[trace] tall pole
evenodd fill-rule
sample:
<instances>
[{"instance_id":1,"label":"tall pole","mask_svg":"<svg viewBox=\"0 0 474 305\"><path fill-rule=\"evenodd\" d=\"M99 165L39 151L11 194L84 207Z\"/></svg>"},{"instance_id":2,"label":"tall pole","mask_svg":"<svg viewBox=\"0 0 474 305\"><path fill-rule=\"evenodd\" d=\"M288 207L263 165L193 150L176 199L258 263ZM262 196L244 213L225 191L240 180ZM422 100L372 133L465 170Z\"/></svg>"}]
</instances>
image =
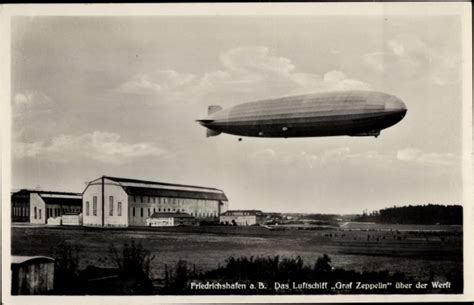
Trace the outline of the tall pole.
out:
<instances>
[{"instance_id":1,"label":"tall pole","mask_svg":"<svg viewBox=\"0 0 474 305\"><path fill-rule=\"evenodd\" d=\"M102 227L104 227L105 221L105 217L104 208L105 210L104 203L105 198L104 189L104 176L102 176Z\"/></svg>"}]
</instances>

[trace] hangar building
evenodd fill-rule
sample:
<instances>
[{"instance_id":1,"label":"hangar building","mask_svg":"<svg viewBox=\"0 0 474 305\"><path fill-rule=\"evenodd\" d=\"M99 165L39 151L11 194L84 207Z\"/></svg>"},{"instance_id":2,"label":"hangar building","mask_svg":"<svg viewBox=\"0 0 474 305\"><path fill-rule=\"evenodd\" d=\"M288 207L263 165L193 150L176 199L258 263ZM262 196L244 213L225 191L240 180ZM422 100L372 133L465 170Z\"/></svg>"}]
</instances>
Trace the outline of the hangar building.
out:
<instances>
[{"instance_id":1,"label":"hangar building","mask_svg":"<svg viewBox=\"0 0 474 305\"><path fill-rule=\"evenodd\" d=\"M114 177L104 176L89 182L83 193L83 226L112 227L147 226L146 220L156 213L187 213L198 220L219 221L219 215L228 210L228 200L223 191L215 188L175 184Z\"/></svg>"},{"instance_id":2,"label":"hangar building","mask_svg":"<svg viewBox=\"0 0 474 305\"><path fill-rule=\"evenodd\" d=\"M80 193L57 192L21 189L23 190L12 193L11 201L12 207L11 212L12 222L27 222L35 224L46 224L49 217L60 217L66 213L81 213L82 209L82 197Z\"/></svg>"}]
</instances>

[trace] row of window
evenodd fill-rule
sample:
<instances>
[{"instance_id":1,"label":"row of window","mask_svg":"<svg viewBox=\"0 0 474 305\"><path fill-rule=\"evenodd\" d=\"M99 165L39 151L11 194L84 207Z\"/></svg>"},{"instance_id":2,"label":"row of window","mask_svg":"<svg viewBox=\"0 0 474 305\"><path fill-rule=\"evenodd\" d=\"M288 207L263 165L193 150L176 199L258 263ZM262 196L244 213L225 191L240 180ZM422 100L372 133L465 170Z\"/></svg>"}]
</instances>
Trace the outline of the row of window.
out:
<instances>
[{"instance_id":1,"label":"row of window","mask_svg":"<svg viewBox=\"0 0 474 305\"><path fill-rule=\"evenodd\" d=\"M113 196L109 196L109 216L114 216L114 198ZM93 216L97 216L97 196L93 196L93 200L92 211ZM117 202L117 216L122 216L122 202ZM89 201L86 201L86 216L90 216L90 206Z\"/></svg>"},{"instance_id":2,"label":"row of window","mask_svg":"<svg viewBox=\"0 0 474 305\"><path fill-rule=\"evenodd\" d=\"M60 216L65 213L70 212L81 212L81 209L78 207L67 207L67 208L60 209L62 208L47 208L46 210L47 216L46 216L47 218L51 217L55 217Z\"/></svg>"},{"instance_id":3,"label":"row of window","mask_svg":"<svg viewBox=\"0 0 474 305\"><path fill-rule=\"evenodd\" d=\"M132 202L139 203L151 203L168 204L166 203L175 204L183 204L190 199L177 198L159 197L138 196L132 196ZM209 200L204 200L194 199L192 200L196 202L199 204L206 203L204 202L209 202Z\"/></svg>"},{"instance_id":4,"label":"row of window","mask_svg":"<svg viewBox=\"0 0 474 305\"><path fill-rule=\"evenodd\" d=\"M178 209L170 209L172 208L165 209L157 208L159 209L153 208L154 209L148 208L147 211L148 216L150 216L154 213L158 211L159 212L180 212L180 210ZM205 212L207 213L201 212L190 212L191 217L192 216L201 217L216 217L218 216L217 212L212 213L210 212ZM134 207L132 208L131 209L131 213L134 218L136 215L136 208ZM139 208L140 210L140 217L144 217L144 208ZM185 212L185 209L181 209L181 212Z\"/></svg>"},{"instance_id":5,"label":"row of window","mask_svg":"<svg viewBox=\"0 0 474 305\"><path fill-rule=\"evenodd\" d=\"M168 199L172 199L176 202L174 198L154 197L148 197L150 203L166 203ZM212 213L208 212L209 213L199 212L189 213L193 216L204 217L218 217L217 212ZM179 212L180 210L175 208L153 208L153 213L157 212ZM114 216L114 197L109 195L109 216ZM97 196L93 196L92 211L92 216L97 216ZM122 216L122 202L117 202L117 216ZM85 213L88 217L90 214L90 205L89 201L86 201ZM143 196L135 196L132 198L136 201L138 197L143 203ZM140 217L144 217L143 214L143 208L140 208ZM135 206L132 209L132 214L135 218ZM148 208L148 216L151 216L152 212L151 213L151 208ZM181 209L181 212L185 212L185 209ZM181 199L175 199L180 201ZM150 200L153 199L153 201Z\"/></svg>"},{"instance_id":6,"label":"row of window","mask_svg":"<svg viewBox=\"0 0 474 305\"><path fill-rule=\"evenodd\" d=\"M13 216L16 216L29 217L29 208L25 207L13 207ZM60 216L62 215L61 209L59 208L47 208L46 211L46 218ZM41 219L41 210L36 207L33 208L33 213L34 219ZM71 207L66 209L62 211L64 212L80 212L80 208L78 207Z\"/></svg>"},{"instance_id":7,"label":"row of window","mask_svg":"<svg viewBox=\"0 0 474 305\"><path fill-rule=\"evenodd\" d=\"M25 207L13 207L13 216L18 216L29 217L29 208Z\"/></svg>"}]
</instances>

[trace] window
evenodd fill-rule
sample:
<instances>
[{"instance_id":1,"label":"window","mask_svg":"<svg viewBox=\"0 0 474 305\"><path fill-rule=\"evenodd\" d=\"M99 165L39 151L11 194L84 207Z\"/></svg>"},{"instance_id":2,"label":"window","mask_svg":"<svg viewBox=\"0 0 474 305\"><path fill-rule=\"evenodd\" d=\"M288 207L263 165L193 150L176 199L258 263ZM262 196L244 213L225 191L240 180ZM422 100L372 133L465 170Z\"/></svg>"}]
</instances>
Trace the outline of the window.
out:
<instances>
[{"instance_id":1,"label":"window","mask_svg":"<svg viewBox=\"0 0 474 305\"><path fill-rule=\"evenodd\" d=\"M109 196L109 215L112 216L113 216L113 203L114 205L113 200L114 200L113 196Z\"/></svg>"},{"instance_id":2,"label":"window","mask_svg":"<svg viewBox=\"0 0 474 305\"><path fill-rule=\"evenodd\" d=\"M140 196L140 202L143 203L143 196Z\"/></svg>"},{"instance_id":3,"label":"window","mask_svg":"<svg viewBox=\"0 0 474 305\"><path fill-rule=\"evenodd\" d=\"M34 207L34 219L37 219L37 207Z\"/></svg>"},{"instance_id":4,"label":"window","mask_svg":"<svg viewBox=\"0 0 474 305\"><path fill-rule=\"evenodd\" d=\"M97 216L97 196L93 196L93 216Z\"/></svg>"},{"instance_id":5,"label":"window","mask_svg":"<svg viewBox=\"0 0 474 305\"><path fill-rule=\"evenodd\" d=\"M40 209L38 209L39 215L39 219L43 218L42 217L42 210Z\"/></svg>"},{"instance_id":6,"label":"window","mask_svg":"<svg viewBox=\"0 0 474 305\"><path fill-rule=\"evenodd\" d=\"M150 216L151 215L150 210L150 208L148 208L148 216Z\"/></svg>"},{"instance_id":7,"label":"window","mask_svg":"<svg viewBox=\"0 0 474 305\"><path fill-rule=\"evenodd\" d=\"M143 217L143 208L140 208L140 216Z\"/></svg>"},{"instance_id":8,"label":"window","mask_svg":"<svg viewBox=\"0 0 474 305\"><path fill-rule=\"evenodd\" d=\"M86 216L89 216L89 201L86 201Z\"/></svg>"},{"instance_id":9,"label":"window","mask_svg":"<svg viewBox=\"0 0 474 305\"><path fill-rule=\"evenodd\" d=\"M148 203L151 203L151 197L148 197Z\"/></svg>"},{"instance_id":10,"label":"window","mask_svg":"<svg viewBox=\"0 0 474 305\"><path fill-rule=\"evenodd\" d=\"M135 207L133 207L132 212L134 218L135 216Z\"/></svg>"},{"instance_id":11,"label":"window","mask_svg":"<svg viewBox=\"0 0 474 305\"><path fill-rule=\"evenodd\" d=\"M117 208L118 212L117 210L118 214L118 216L121 216L122 214L122 203L120 202L118 202Z\"/></svg>"}]
</instances>

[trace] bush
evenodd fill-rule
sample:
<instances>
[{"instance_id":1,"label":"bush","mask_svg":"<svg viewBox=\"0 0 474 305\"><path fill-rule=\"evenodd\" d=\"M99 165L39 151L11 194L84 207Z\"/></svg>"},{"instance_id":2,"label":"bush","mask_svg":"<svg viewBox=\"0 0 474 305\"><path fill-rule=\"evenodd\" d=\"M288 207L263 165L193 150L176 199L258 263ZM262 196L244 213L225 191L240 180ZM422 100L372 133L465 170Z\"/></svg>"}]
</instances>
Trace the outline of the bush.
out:
<instances>
[{"instance_id":1,"label":"bush","mask_svg":"<svg viewBox=\"0 0 474 305\"><path fill-rule=\"evenodd\" d=\"M144 276L148 277L150 272L150 264L155 257L151 255L150 251L145 249L140 242L136 243L132 238L130 245L126 243L120 252L117 250L113 244L110 247L110 251L113 258L118 268L121 275L125 275Z\"/></svg>"}]
</instances>

